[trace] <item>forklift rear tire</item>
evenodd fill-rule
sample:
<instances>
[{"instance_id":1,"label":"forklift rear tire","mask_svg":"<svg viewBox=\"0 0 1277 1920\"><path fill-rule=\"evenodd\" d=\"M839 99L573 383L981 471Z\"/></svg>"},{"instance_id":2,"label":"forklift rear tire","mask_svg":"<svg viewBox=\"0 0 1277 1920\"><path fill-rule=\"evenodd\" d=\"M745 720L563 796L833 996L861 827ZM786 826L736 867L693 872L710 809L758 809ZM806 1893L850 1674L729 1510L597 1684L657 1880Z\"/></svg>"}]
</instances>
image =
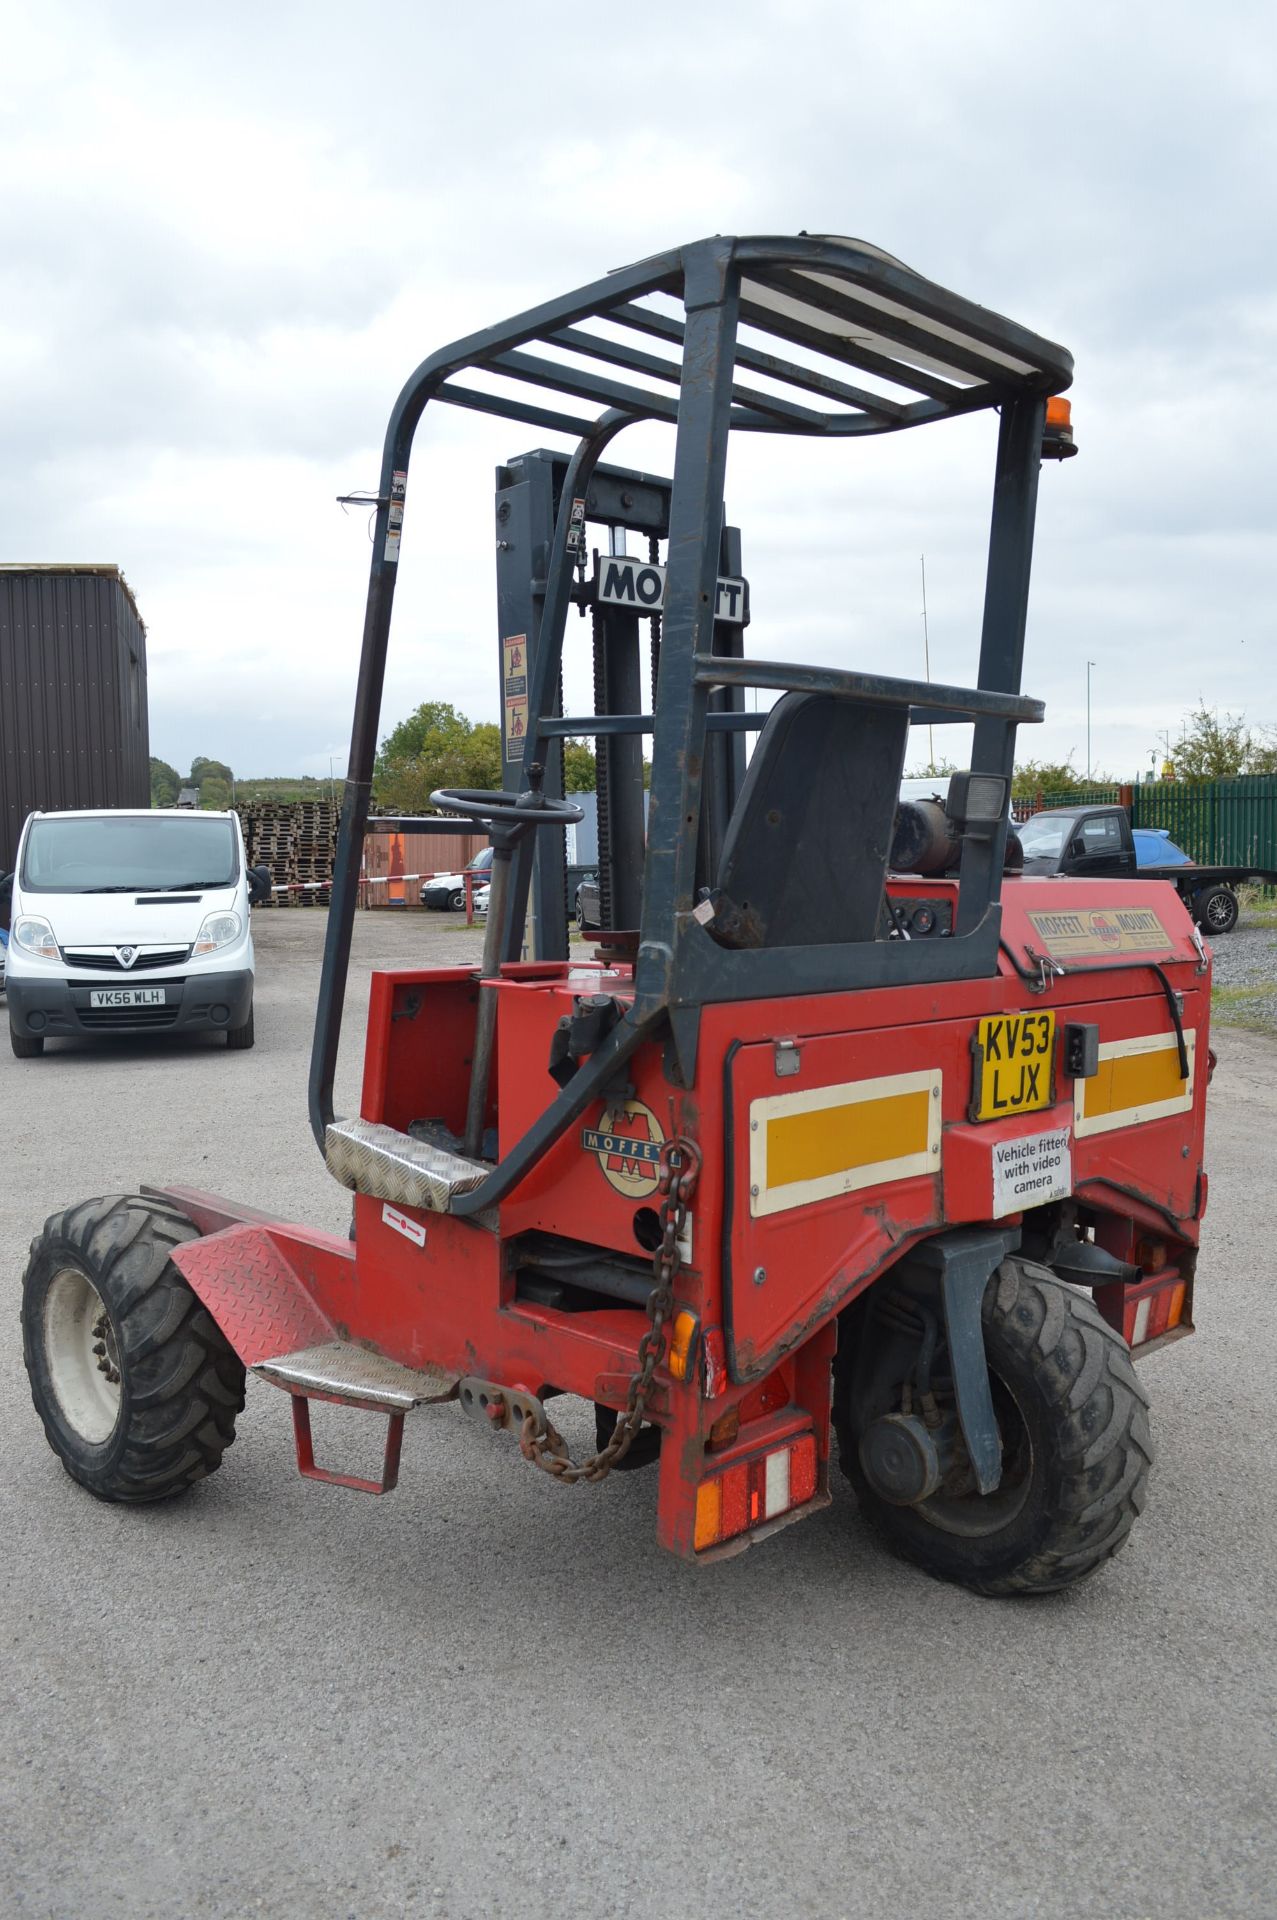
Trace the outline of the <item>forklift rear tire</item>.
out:
<instances>
[{"instance_id":1,"label":"forklift rear tire","mask_svg":"<svg viewBox=\"0 0 1277 1920\"><path fill-rule=\"evenodd\" d=\"M1210 890L1193 902L1193 914L1198 923L1210 935L1226 934L1235 927L1239 916L1239 904L1235 894L1226 886L1219 886Z\"/></svg>"},{"instance_id":2,"label":"forklift rear tire","mask_svg":"<svg viewBox=\"0 0 1277 1920\"><path fill-rule=\"evenodd\" d=\"M12 1054L19 1059L28 1059L40 1056L44 1049L44 1036L31 1037L18 1034L10 1022L10 1038Z\"/></svg>"},{"instance_id":3,"label":"forklift rear tire","mask_svg":"<svg viewBox=\"0 0 1277 1920\"><path fill-rule=\"evenodd\" d=\"M251 1004L245 1024L235 1028L228 1028L226 1032L226 1043L228 1050L246 1050L254 1047L254 1018Z\"/></svg>"},{"instance_id":4,"label":"forklift rear tire","mask_svg":"<svg viewBox=\"0 0 1277 1920\"><path fill-rule=\"evenodd\" d=\"M949 1482L918 1505L892 1505L871 1488L861 1467L859 1441L868 1425L887 1408L855 1403L852 1387L859 1345L874 1338L873 1291L858 1304L840 1342L835 1369L834 1416L842 1463L869 1521L893 1549L930 1573L991 1596L1058 1592L1093 1572L1122 1546L1144 1505L1153 1453L1145 1396L1124 1341L1102 1318L1092 1301L1041 1267L1013 1256L991 1277L982 1306L985 1344L1003 1449L1003 1484L989 1496Z\"/></svg>"},{"instance_id":5,"label":"forklift rear tire","mask_svg":"<svg viewBox=\"0 0 1277 1920\"><path fill-rule=\"evenodd\" d=\"M51 1217L32 1246L23 1289L22 1319L24 1354L32 1395L49 1443L70 1476L103 1501L149 1503L181 1493L218 1467L244 1403L245 1368L170 1257L175 1248L199 1235L192 1223L174 1209L136 1195L93 1199Z\"/></svg>"}]
</instances>

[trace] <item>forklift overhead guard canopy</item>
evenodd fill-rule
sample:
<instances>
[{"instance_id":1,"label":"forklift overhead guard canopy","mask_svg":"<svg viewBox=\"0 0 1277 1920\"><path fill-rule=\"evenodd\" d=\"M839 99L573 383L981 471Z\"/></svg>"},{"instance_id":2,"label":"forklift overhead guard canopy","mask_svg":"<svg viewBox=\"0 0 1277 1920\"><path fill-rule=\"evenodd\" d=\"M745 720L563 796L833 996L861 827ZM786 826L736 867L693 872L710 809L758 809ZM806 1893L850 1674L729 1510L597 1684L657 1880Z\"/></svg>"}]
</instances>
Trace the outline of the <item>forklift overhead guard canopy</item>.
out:
<instances>
[{"instance_id":1,"label":"forklift overhead guard canopy","mask_svg":"<svg viewBox=\"0 0 1277 1920\"><path fill-rule=\"evenodd\" d=\"M410 410L426 396L584 438L598 422L526 395L527 387L638 419L678 420L678 388L688 356L685 310L722 295L729 277L738 281L738 318L728 425L748 431L841 435L891 431L1002 403L1013 392L1053 395L1070 386L1073 361L1063 348L926 280L888 254L858 239L804 235L796 237L718 238L652 257L449 347L423 364L406 386L399 405ZM485 375L481 388L457 383L466 369ZM847 380L848 367L871 377L866 385ZM704 286L684 290L690 266Z\"/></svg>"}]
</instances>

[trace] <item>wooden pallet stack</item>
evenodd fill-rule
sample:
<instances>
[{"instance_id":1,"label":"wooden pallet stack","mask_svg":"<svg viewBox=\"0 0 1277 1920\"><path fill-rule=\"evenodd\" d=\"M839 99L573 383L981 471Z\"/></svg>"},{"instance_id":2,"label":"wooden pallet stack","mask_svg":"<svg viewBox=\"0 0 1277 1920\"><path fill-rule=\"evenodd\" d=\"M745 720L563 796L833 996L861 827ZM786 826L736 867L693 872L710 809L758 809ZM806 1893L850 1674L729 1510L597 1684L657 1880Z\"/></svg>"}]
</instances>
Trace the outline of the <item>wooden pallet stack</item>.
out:
<instances>
[{"instance_id":1,"label":"wooden pallet stack","mask_svg":"<svg viewBox=\"0 0 1277 1920\"><path fill-rule=\"evenodd\" d=\"M330 903L338 809L328 801L305 801L293 803L258 802L240 809L249 865L265 865L270 871L273 890L270 904L281 906L326 906Z\"/></svg>"}]
</instances>

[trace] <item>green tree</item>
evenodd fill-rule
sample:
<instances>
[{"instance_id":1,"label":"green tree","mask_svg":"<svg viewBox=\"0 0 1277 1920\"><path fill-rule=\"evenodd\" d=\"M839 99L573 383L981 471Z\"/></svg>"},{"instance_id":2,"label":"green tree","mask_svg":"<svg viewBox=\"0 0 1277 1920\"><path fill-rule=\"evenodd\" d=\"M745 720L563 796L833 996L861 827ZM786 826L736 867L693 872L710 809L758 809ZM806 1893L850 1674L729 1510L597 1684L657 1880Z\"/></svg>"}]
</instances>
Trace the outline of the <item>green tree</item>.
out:
<instances>
[{"instance_id":1,"label":"green tree","mask_svg":"<svg viewBox=\"0 0 1277 1920\"><path fill-rule=\"evenodd\" d=\"M1048 794L1070 793L1116 784L1106 773L1096 770L1088 778L1079 774L1074 768L1071 753L1064 762L1054 763L1029 760L1016 766L1013 776L1012 789L1013 799L1020 801L1034 801L1039 793Z\"/></svg>"},{"instance_id":2,"label":"green tree","mask_svg":"<svg viewBox=\"0 0 1277 1920\"><path fill-rule=\"evenodd\" d=\"M501 787L501 736L496 724L484 723L476 726L447 702L425 702L391 731L382 742L374 767L373 794L381 806L407 813L429 811L431 791L445 786L496 789Z\"/></svg>"},{"instance_id":3,"label":"green tree","mask_svg":"<svg viewBox=\"0 0 1277 1920\"><path fill-rule=\"evenodd\" d=\"M914 779L937 778L946 778L959 770L953 761L943 758L912 768L906 769L906 778Z\"/></svg>"},{"instance_id":4,"label":"green tree","mask_svg":"<svg viewBox=\"0 0 1277 1920\"><path fill-rule=\"evenodd\" d=\"M584 740L569 739L564 742L564 788L566 793L595 792L597 777L596 756Z\"/></svg>"},{"instance_id":5,"label":"green tree","mask_svg":"<svg viewBox=\"0 0 1277 1920\"><path fill-rule=\"evenodd\" d=\"M1246 768L1247 773L1277 775L1277 730L1265 727L1259 737L1253 737Z\"/></svg>"},{"instance_id":6,"label":"green tree","mask_svg":"<svg viewBox=\"0 0 1277 1920\"><path fill-rule=\"evenodd\" d=\"M465 746L466 776L460 784L480 789L499 790L502 786L502 744L500 728L494 723L477 723L471 730Z\"/></svg>"},{"instance_id":7,"label":"green tree","mask_svg":"<svg viewBox=\"0 0 1277 1920\"><path fill-rule=\"evenodd\" d=\"M198 755L191 763L190 784L200 786L208 779L216 779L224 782L229 790L234 778L231 768L224 763Z\"/></svg>"},{"instance_id":8,"label":"green tree","mask_svg":"<svg viewBox=\"0 0 1277 1920\"><path fill-rule=\"evenodd\" d=\"M176 769L161 759L153 756L149 760L151 807L172 807L176 805L182 780Z\"/></svg>"},{"instance_id":9,"label":"green tree","mask_svg":"<svg viewBox=\"0 0 1277 1920\"><path fill-rule=\"evenodd\" d=\"M199 807L203 810L226 811L231 807L232 789L230 782L215 775L201 777Z\"/></svg>"},{"instance_id":10,"label":"green tree","mask_svg":"<svg viewBox=\"0 0 1277 1920\"><path fill-rule=\"evenodd\" d=\"M1203 702L1185 718L1171 755L1177 779L1210 781L1234 776L1245 771L1251 758L1254 744L1243 715L1225 712L1221 719L1218 709L1208 709Z\"/></svg>"}]
</instances>

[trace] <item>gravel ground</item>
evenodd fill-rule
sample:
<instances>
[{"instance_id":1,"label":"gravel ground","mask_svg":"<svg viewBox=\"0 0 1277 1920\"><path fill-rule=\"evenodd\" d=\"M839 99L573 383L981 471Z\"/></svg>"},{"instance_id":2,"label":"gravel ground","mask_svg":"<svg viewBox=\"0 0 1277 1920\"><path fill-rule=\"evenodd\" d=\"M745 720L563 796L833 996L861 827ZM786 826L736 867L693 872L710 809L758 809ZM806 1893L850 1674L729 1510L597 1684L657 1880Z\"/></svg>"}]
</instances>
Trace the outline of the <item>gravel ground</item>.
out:
<instances>
[{"instance_id":1,"label":"gravel ground","mask_svg":"<svg viewBox=\"0 0 1277 1920\"><path fill-rule=\"evenodd\" d=\"M1277 1033L1277 923L1270 908L1262 919L1256 911L1245 907L1234 931L1213 941L1213 1020L1216 1025L1233 1024Z\"/></svg>"},{"instance_id":2,"label":"gravel ground","mask_svg":"<svg viewBox=\"0 0 1277 1920\"><path fill-rule=\"evenodd\" d=\"M283 1396L256 1381L225 1468L181 1501L146 1512L97 1505L69 1481L46 1446L27 1397L15 1322L26 1244L47 1213L73 1200L165 1178L206 1185L339 1232L349 1200L326 1176L306 1129L304 1076L324 916L283 912L259 916L259 1046L243 1055L200 1041L51 1049L34 1063L0 1057L4 1345L0 1347L0 1532L0 1912L27 1920L387 1920L669 1914L674 1918L934 1914L962 1920L1247 1920L1275 1912L1277 1388L1265 1345L1272 1314L1272 1143L1277 1127L1277 1040L1234 1029L1221 1031L1210 1121L1211 1204L1197 1295L1198 1335L1144 1361L1159 1454L1149 1506L1128 1549L1091 1583L1035 1603L993 1603L935 1583L881 1552L842 1489L830 1510L735 1560L698 1572L658 1553L650 1473L566 1491L527 1470L506 1438L483 1435L449 1407L409 1422L400 1491L380 1502L298 1479ZM338 1106L353 1110L367 967L474 954L478 936L447 922L366 914L358 924Z\"/></svg>"}]
</instances>

